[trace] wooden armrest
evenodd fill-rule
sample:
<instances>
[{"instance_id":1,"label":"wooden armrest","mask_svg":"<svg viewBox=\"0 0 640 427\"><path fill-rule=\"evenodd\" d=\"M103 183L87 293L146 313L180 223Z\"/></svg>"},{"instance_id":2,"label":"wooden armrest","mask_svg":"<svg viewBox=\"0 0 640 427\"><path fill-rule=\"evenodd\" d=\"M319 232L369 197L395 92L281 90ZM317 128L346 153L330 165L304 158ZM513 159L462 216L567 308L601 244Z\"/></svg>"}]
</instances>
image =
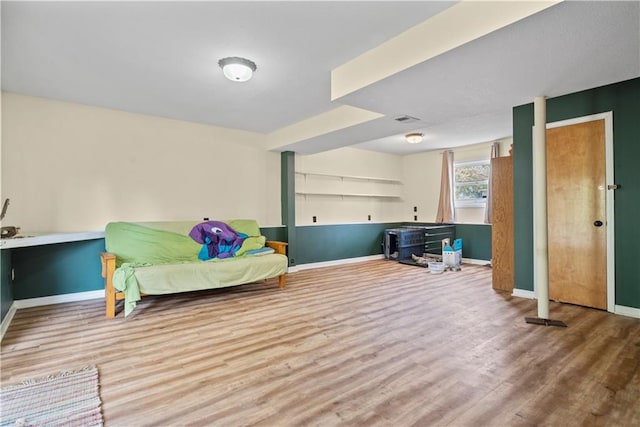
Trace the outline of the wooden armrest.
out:
<instances>
[{"instance_id":1,"label":"wooden armrest","mask_svg":"<svg viewBox=\"0 0 640 427\"><path fill-rule=\"evenodd\" d=\"M104 252L100 254L100 255L102 267L102 277L105 278L107 277L107 270L110 266L112 263L115 270L115 267L116 255L112 253Z\"/></svg>"},{"instance_id":2,"label":"wooden armrest","mask_svg":"<svg viewBox=\"0 0 640 427\"><path fill-rule=\"evenodd\" d=\"M276 253L286 255L286 248L288 244L287 242L275 241L266 241L265 246L269 247L274 249Z\"/></svg>"}]
</instances>

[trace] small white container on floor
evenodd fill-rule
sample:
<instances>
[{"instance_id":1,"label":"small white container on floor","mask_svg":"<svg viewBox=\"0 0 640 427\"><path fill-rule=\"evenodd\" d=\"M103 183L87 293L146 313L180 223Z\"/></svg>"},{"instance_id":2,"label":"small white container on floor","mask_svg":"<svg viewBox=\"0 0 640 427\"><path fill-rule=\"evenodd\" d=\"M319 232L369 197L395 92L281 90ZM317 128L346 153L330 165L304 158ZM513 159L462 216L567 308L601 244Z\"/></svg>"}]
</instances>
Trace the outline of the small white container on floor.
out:
<instances>
[{"instance_id":1,"label":"small white container on floor","mask_svg":"<svg viewBox=\"0 0 640 427\"><path fill-rule=\"evenodd\" d=\"M428 264L428 268L431 274L441 274L444 270L446 265L442 262L429 262Z\"/></svg>"}]
</instances>

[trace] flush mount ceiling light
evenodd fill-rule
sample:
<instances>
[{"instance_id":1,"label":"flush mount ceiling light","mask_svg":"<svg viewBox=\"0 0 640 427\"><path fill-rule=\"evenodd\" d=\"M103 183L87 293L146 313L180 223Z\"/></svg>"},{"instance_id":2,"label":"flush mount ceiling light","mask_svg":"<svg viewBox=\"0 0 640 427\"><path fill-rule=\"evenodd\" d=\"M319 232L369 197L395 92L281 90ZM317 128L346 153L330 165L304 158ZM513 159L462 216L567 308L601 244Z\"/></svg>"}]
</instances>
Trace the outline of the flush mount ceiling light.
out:
<instances>
[{"instance_id":1,"label":"flush mount ceiling light","mask_svg":"<svg viewBox=\"0 0 640 427\"><path fill-rule=\"evenodd\" d=\"M219 66L222 68L225 77L235 82L243 82L250 79L257 68L254 62L244 58L238 57L226 57L218 61Z\"/></svg>"},{"instance_id":2,"label":"flush mount ceiling light","mask_svg":"<svg viewBox=\"0 0 640 427\"><path fill-rule=\"evenodd\" d=\"M416 144L422 142L423 138L423 134L421 133L416 132L414 133L409 133L405 135L406 141L412 144Z\"/></svg>"}]
</instances>

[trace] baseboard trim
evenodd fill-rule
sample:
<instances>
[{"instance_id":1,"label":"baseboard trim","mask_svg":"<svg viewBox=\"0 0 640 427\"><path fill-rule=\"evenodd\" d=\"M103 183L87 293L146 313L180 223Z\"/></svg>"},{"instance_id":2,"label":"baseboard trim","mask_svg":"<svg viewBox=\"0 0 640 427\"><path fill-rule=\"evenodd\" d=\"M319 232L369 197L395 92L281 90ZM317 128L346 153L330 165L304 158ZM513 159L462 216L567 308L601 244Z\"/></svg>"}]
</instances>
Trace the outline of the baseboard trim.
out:
<instances>
[{"instance_id":1,"label":"baseboard trim","mask_svg":"<svg viewBox=\"0 0 640 427\"><path fill-rule=\"evenodd\" d=\"M491 266L491 261L489 260L474 259L468 258L462 258L462 260L461 260L463 264L465 263L470 264L484 266Z\"/></svg>"},{"instance_id":2,"label":"baseboard trim","mask_svg":"<svg viewBox=\"0 0 640 427\"><path fill-rule=\"evenodd\" d=\"M517 297L531 299L536 299L535 293L532 291L525 290L514 288L512 294L512 296Z\"/></svg>"},{"instance_id":3,"label":"baseboard trim","mask_svg":"<svg viewBox=\"0 0 640 427\"><path fill-rule=\"evenodd\" d=\"M288 272L294 272L309 269L328 267L361 262L373 260L383 259L385 255L379 254L381 255L374 255L361 257L336 260L304 264L293 266L288 268Z\"/></svg>"},{"instance_id":4,"label":"baseboard trim","mask_svg":"<svg viewBox=\"0 0 640 427\"><path fill-rule=\"evenodd\" d=\"M629 317L640 318L640 309L632 307L617 305L615 304L613 314L620 315L628 316ZM512 296L531 299L536 299L534 291L530 291L518 289L514 289L512 295Z\"/></svg>"},{"instance_id":5,"label":"baseboard trim","mask_svg":"<svg viewBox=\"0 0 640 427\"><path fill-rule=\"evenodd\" d=\"M618 305L614 305L614 313L619 315L630 316L628 317L640 318L640 309L632 307Z\"/></svg>"},{"instance_id":6,"label":"baseboard trim","mask_svg":"<svg viewBox=\"0 0 640 427\"><path fill-rule=\"evenodd\" d=\"M17 310L18 309L55 304L80 301L93 299L104 298L104 290L97 290L93 291L90 291L42 297L17 300L13 301Z\"/></svg>"},{"instance_id":7,"label":"baseboard trim","mask_svg":"<svg viewBox=\"0 0 640 427\"><path fill-rule=\"evenodd\" d=\"M1 323L0 330L0 342L3 339L5 334L8 329L11 322L16 312L16 308L15 301L13 301L7 313Z\"/></svg>"},{"instance_id":8,"label":"baseboard trim","mask_svg":"<svg viewBox=\"0 0 640 427\"><path fill-rule=\"evenodd\" d=\"M308 269L328 267L361 262L373 260L383 259L385 255L379 254L381 255L375 255L353 258L342 259L323 262L311 263L294 266L288 268L289 273ZM463 258L462 261L464 263L484 266L491 265L491 262L487 260L474 259L468 258Z\"/></svg>"}]
</instances>

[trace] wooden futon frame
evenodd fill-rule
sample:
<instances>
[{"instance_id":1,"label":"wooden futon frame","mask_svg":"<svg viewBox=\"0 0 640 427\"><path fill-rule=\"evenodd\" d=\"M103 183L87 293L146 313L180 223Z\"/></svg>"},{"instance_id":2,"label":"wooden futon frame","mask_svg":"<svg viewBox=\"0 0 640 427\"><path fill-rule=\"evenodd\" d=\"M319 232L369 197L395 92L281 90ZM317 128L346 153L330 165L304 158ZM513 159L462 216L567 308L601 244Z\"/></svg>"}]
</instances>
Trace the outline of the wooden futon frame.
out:
<instances>
[{"instance_id":1,"label":"wooden futon frame","mask_svg":"<svg viewBox=\"0 0 640 427\"><path fill-rule=\"evenodd\" d=\"M113 285L113 277L116 267L116 254L106 252L101 254L102 276L105 280L105 292L106 314L106 318L114 318L116 310L115 311L116 301L125 299L124 293L116 290ZM287 243L278 241L267 241L265 245L274 249L276 253L286 255L286 251ZM286 285L286 274L279 275L279 287L283 289ZM141 293L141 297L148 294Z\"/></svg>"}]
</instances>

